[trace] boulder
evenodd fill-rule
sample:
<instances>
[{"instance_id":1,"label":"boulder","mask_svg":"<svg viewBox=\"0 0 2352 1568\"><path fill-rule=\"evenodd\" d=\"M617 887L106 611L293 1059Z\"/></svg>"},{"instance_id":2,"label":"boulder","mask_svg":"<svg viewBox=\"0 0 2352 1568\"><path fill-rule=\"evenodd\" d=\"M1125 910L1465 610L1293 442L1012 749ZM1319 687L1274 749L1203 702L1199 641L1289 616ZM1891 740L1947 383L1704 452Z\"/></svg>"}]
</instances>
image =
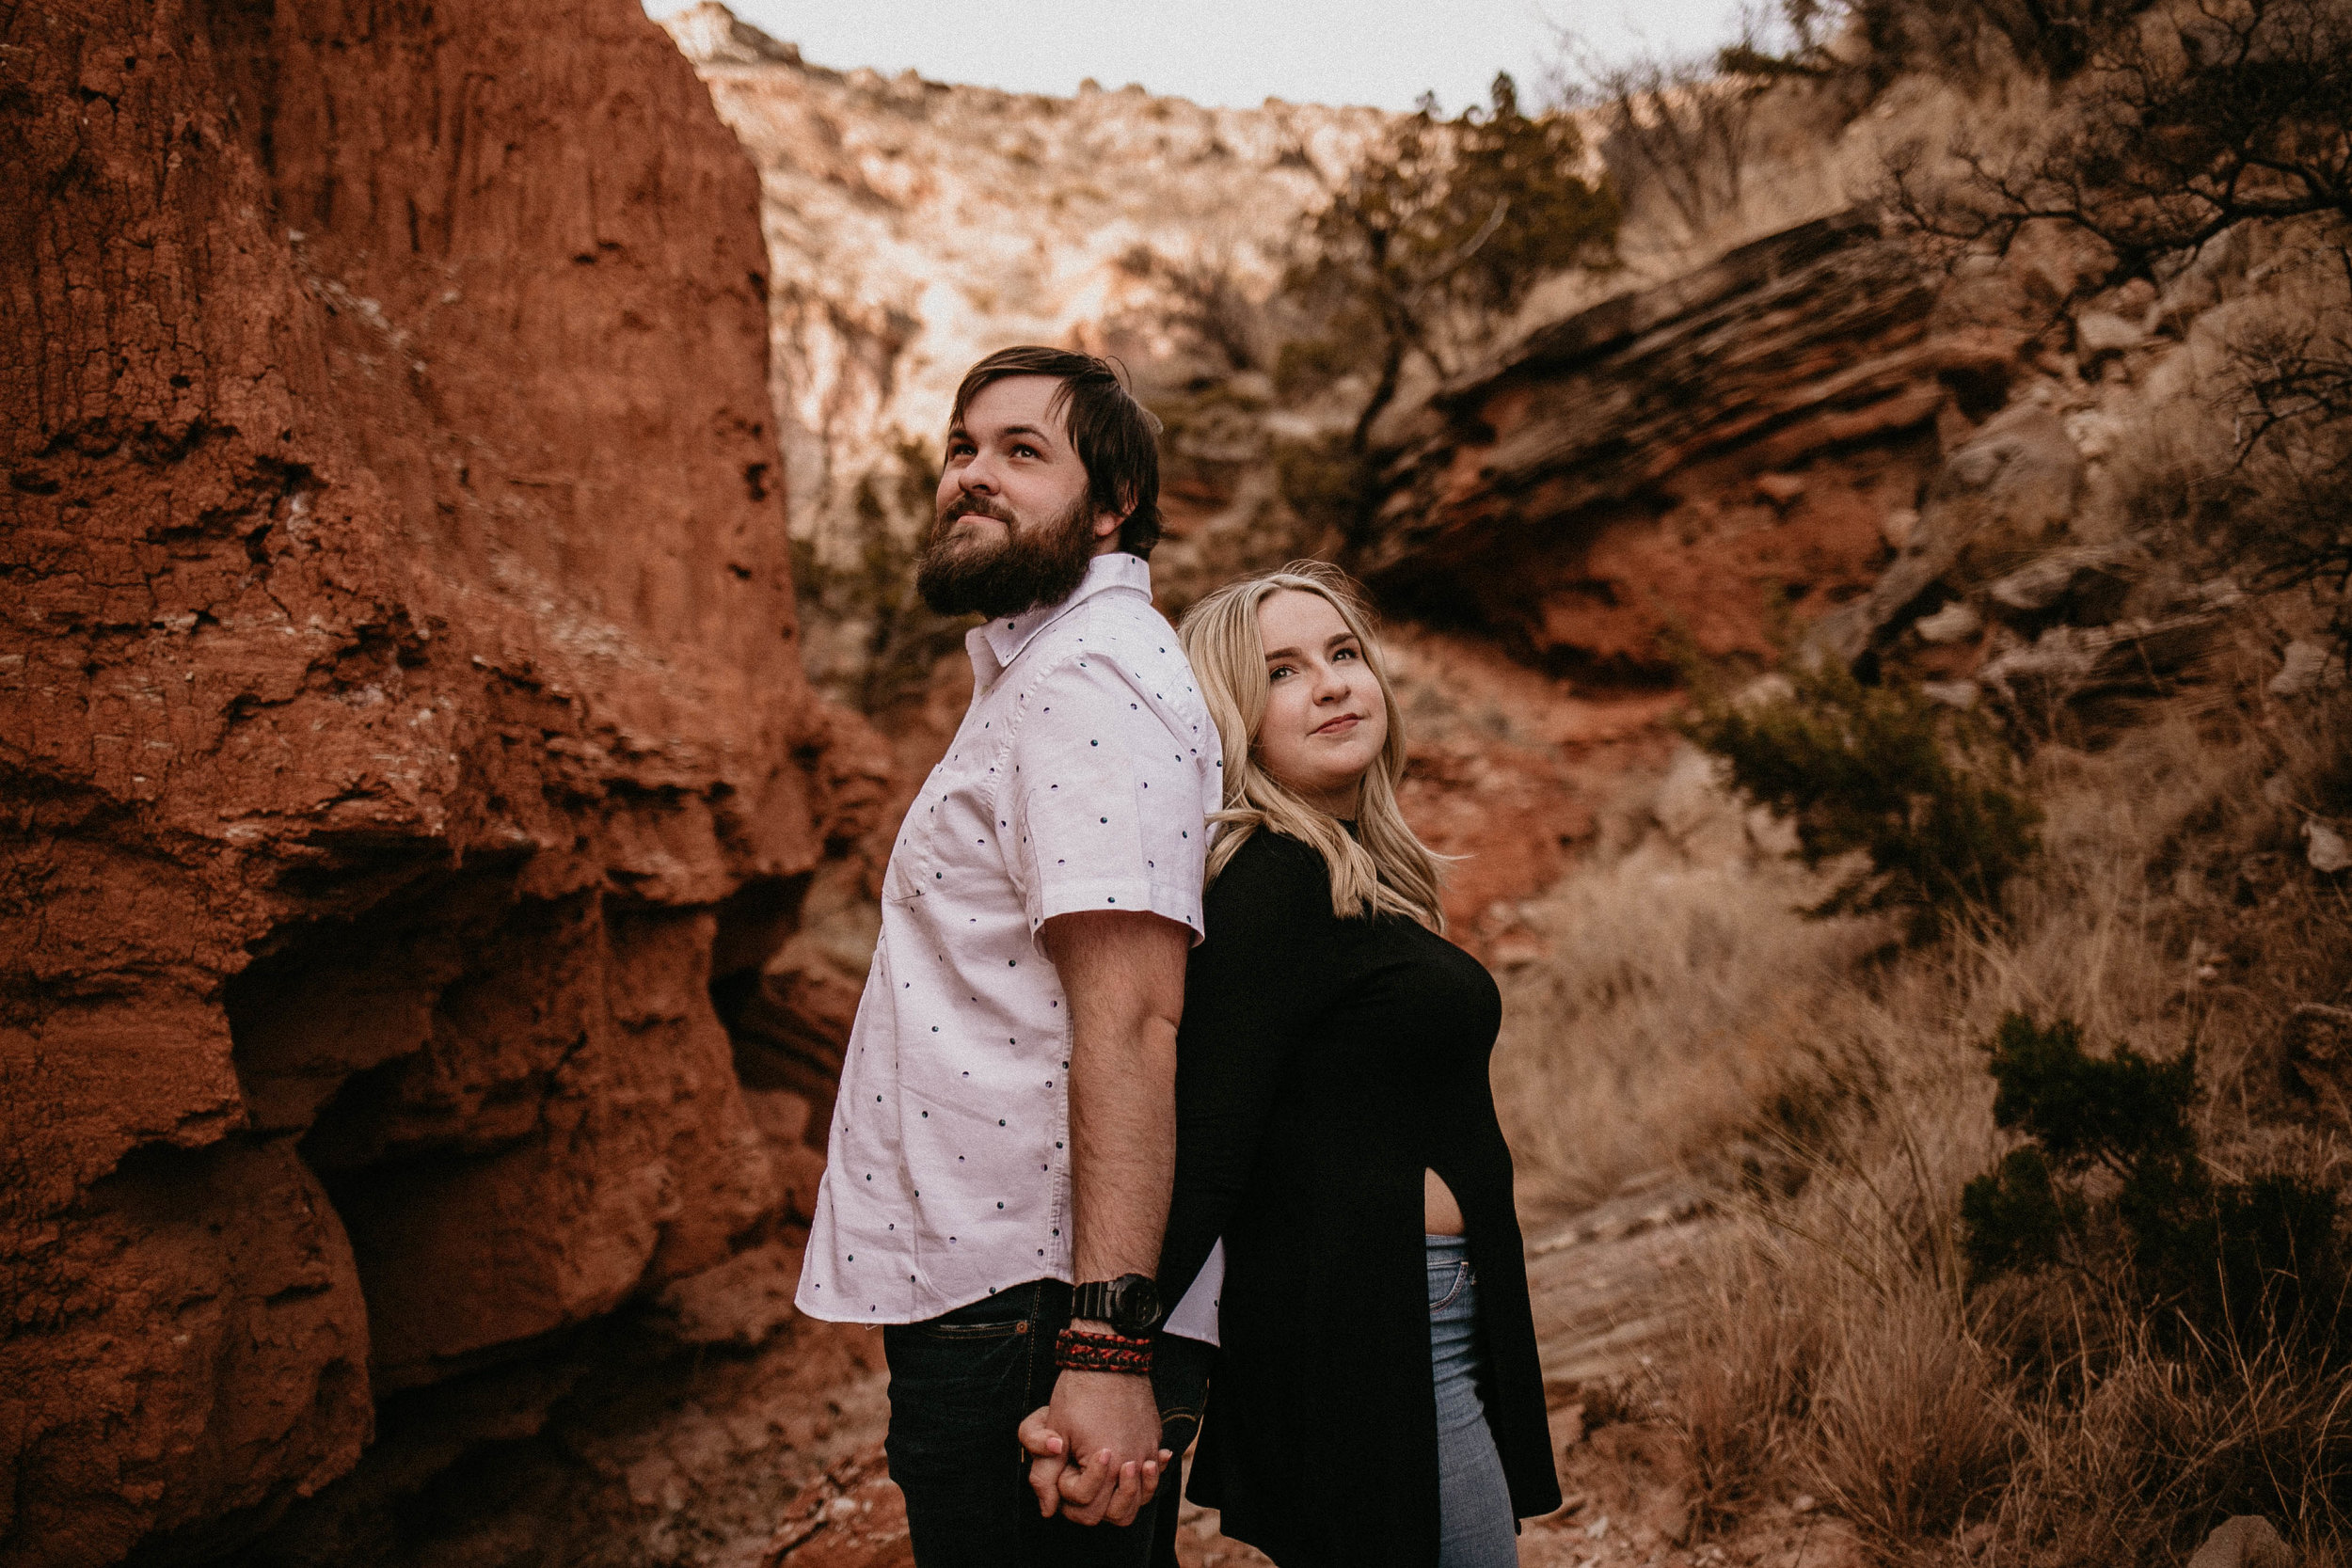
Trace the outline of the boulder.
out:
<instances>
[{"instance_id":1,"label":"boulder","mask_svg":"<svg viewBox=\"0 0 2352 1568\"><path fill-rule=\"evenodd\" d=\"M2231 1517L2216 1528L2189 1559L2189 1568L2295 1568L2296 1558L2266 1518L2260 1515L2239 1515Z\"/></svg>"},{"instance_id":2,"label":"boulder","mask_svg":"<svg viewBox=\"0 0 2352 1568\"><path fill-rule=\"evenodd\" d=\"M1999 414L1948 457L1931 492L1931 510L1943 514L1938 532L1956 549L1988 534L1997 547L2042 545L2071 518L2080 490L2083 463L2061 418L2041 404L2026 401Z\"/></svg>"},{"instance_id":3,"label":"boulder","mask_svg":"<svg viewBox=\"0 0 2352 1568\"><path fill-rule=\"evenodd\" d=\"M802 1247L778 1239L746 1250L707 1270L672 1282L652 1301L650 1318L661 1331L679 1343L697 1346L724 1345L749 1350L765 1343L795 1315L793 1300L802 1263Z\"/></svg>"},{"instance_id":4,"label":"boulder","mask_svg":"<svg viewBox=\"0 0 2352 1568\"><path fill-rule=\"evenodd\" d=\"M2326 1120L2352 1129L2352 1008L2310 1003L2294 1009L2283 1031L2280 1053L2280 1084L2290 1098L2308 1104Z\"/></svg>"},{"instance_id":5,"label":"boulder","mask_svg":"<svg viewBox=\"0 0 2352 1568\"><path fill-rule=\"evenodd\" d=\"M1983 618L1973 606L1963 600L1954 600L1933 613L1922 618L1915 624L1915 629L1922 640L1931 643L1946 643L1963 641L1976 635L1984 626Z\"/></svg>"},{"instance_id":6,"label":"boulder","mask_svg":"<svg viewBox=\"0 0 2352 1568\"><path fill-rule=\"evenodd\" d=\"M2013 646L1987 660L1977 673L1977 683L2013 705L2058 705L2098 696L2155 693L2209 648L2220 619L2214 611L2189 611L2162 617L2135 619L2102 627L2055 626L2043 632L2030 643Z\"/></svg>"},{"instance_id":7,"label":"boulder","mask_svg":"<svg viewBox=\"0 0 2352 1568\"><path fill-rule=\"evenodd\" d=\"M2015 345L1931 329L1934 291L1912 254L1858 214L1808 223L1748 245L1681 278L1618 296L1536 327L1494 360L1441 389L1380 460L1386 500L1355 542L1349 562L1395 608L1478 621L1530 656L1607 671L1665 671L1665 629L1677 624L1708 653L1771 653L1782 591L1803 584L1796 617L1806 623L1868 588L1884 555L1889 517L1911 507L1935 463L1934 422L1956 376L1974 386L2005 383Z\"/></svg>"},{"instance_id":8,"label":"boulder","mask_svg":"<svg viewBox=\"0 0 2352 1568\"><path fill-rule=\"evenodd\" d=\"M2329 824L2315 820L2305 822L2301 831L2306 844L2306 860L2313 870L2329 874L2342 871L2352 865L2352 846L2347 846L2344 835Z\"/></svg>"},{"instance_id":9,"label":"boulder","mask_svg":"<svg viewBox=\"0 0 2352 1568\"><path fill-rule=\"evenodd\" d=\"M2040 554L2072 515L2082 478L2082 461L2060 420L2042 404L2026 401L1996 415L1949 455L1930 484L1927 504L1904 535L1904 545L1867 591L1817 621L1804 638L1806 652L1851 660L1902 620L1936 584L1971 587Z\"/></svg>"},{"instance_id":10,"label":"boulder","mask_svg":"<svg viewBox=\"0 0 2352 1568\"><path fill-rule=\"evenodd\" d=\"M2086 310L2074 319L2075 350L2084 360L2090 361L2125 353L2142 346L2147 341L2147 333L2138 323L2106 311Z\"/></svg>"},{"instance_id":11,"label":"boulder","mask_svg":"<svg viewBox=\"0 0 2352 1568\"><path fill-rule=\"evenodd\" d=\"M2080 624L2097 624L2114 618L2147 552L2136 540L2058 549L2040 556L1992 583L1986 590L1987 599L2007 610L2029 614L2062 609Z\"/></svg>"},{"instance_id":12,"label":"boulder","mask_svg":"<svg viewBox=\"0 0 2352 1568\"><path fill-rule=\"evenodd\" d=\"M2282 653L2280 669L2267 684L2267 689L2272 695L2283 698L2300 697L2321 689L2342 685L2345 677L2344 659L2326 646L2311 640L2297 639L2290 641Z\"/></svg>"}]
</instances>

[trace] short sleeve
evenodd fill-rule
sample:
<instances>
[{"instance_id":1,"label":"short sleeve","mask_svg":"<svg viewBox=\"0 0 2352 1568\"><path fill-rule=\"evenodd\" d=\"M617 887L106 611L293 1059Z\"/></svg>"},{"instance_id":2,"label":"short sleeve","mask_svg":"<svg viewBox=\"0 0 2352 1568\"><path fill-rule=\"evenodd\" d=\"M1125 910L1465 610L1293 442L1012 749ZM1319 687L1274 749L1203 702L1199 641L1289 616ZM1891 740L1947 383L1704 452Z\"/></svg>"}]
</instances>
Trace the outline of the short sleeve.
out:
<instances>
[{"instance_id":1,"label":"short sleeve","mask_svg":"<svg viewBox=\"0 0 2352 1568\"><path fill-rule=\"evenodd\" d=\"M1012 863L1033 936L1046 921L1065 913L1100 910L1149 911L1184 925L1200 941L1207 803L1194 736L1178 735L1171 714L1120 666L1116 653L1080 650L1056 661L1023 697L1009 754Z\"/></svg>"}]
</instances>

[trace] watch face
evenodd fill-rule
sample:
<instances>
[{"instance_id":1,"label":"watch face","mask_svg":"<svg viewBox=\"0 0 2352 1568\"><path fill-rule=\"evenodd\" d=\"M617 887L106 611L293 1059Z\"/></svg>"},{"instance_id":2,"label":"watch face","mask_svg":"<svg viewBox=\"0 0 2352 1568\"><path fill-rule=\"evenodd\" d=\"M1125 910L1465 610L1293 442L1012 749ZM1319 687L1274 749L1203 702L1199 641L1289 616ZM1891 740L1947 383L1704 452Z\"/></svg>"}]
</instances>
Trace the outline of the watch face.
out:
<instances>
[{"instance_id":1,"label":"watch face","mask_svg":"<svg viewBox=\"0 0 2352 1568\"><path fill-rule=\"evenodd\" d=\"M1142 1275L1127 1275L1110 1282L1107 1292L1110 1298L1108 1319L1118 1332L1133 1337L1146 1334L1158 1325L1162 1316L1154 1282Z\"/></svg>"}]
</instances>

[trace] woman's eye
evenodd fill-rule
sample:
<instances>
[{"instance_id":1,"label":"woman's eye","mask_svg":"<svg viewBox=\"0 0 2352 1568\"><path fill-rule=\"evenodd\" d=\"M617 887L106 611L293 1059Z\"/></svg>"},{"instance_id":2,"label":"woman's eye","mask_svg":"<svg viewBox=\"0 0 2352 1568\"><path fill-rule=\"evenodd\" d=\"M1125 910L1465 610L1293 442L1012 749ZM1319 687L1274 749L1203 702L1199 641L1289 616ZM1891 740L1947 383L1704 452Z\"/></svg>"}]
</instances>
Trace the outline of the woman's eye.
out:
<instances>
[{"instance_id":1,"label":"woman's eye","mask_svg":"<svg viewBox=\"0 0 2352 1568\"><path fill-rule=\"evenodd\" d=\"M1293 668L1287 665L1279 665L1268 669L1268 674L1269 682L1294 673Z\"/></svg>"},{"instance_id":2,"label":"woman's eye","mask_svg":"<svg viewBox=\"0 0 2352 1568\"><path fill-rule=\"evenodd\" d=\"M1350 658L1358 657L1358 651L1352 648L1342 648L1335 651L1332 657L1335 660L1342 658Z\"/></svg>"}]
</instances>

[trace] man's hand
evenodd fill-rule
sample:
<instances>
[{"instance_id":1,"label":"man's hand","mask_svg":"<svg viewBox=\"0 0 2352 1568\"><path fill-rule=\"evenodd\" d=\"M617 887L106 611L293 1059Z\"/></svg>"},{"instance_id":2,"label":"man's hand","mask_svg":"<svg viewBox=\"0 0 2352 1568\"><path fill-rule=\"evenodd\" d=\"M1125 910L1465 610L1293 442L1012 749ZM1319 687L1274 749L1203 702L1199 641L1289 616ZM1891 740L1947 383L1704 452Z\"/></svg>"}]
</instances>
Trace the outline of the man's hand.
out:
<instances>
[{"instance_id":1,"label":"man's hand","mask_svg":"<svg viewBox=\"0 0 2352 1568\"><path fill-rule=\"evenodd\" d=\"M1160 1474L1173 1455L1158 1447L1160 1420L1149 1380L1130 1374L1064 1370L1057 1379L1052 1403L1028 1417L1021 1426L1021 1441L1031 1457L1030 1482L1046 1517L1058 1511L1075 1523L1128 1526L1155 1493Z\"/></svg>"}]
</instances>

